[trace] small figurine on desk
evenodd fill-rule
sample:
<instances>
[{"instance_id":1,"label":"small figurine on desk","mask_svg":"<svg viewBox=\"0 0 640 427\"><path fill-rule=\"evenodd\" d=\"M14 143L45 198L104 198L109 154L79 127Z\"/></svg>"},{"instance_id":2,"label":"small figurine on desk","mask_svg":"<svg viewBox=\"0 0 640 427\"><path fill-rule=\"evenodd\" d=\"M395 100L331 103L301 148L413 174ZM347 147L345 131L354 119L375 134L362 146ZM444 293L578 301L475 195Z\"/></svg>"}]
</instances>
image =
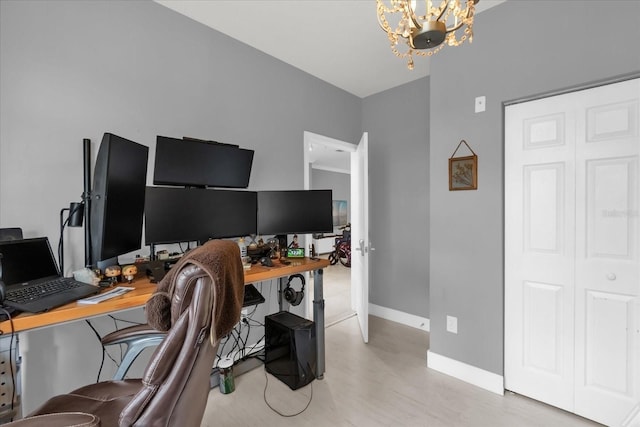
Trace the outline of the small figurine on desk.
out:
<instances>
[{"instance_id":1,"label":"small figurine on desk","mask_svg":"<svg viewBox=\"0 0 640 427\"><path fill-rule=\"evenodd\" d=\"M132 283L132 282L134 278L137 273L137 267L134 265L127 265L122 268L122 276L126 279L128 283Z\"/></svg>"},{"instance_id":2,"label":"small figurine on desk","mask_svg":"<svg viewBox=\"0 0 640 427\"><path fill-rule=\"evenodd\" d=\"M288 247L291 248L297 248L299 247L298 240L298 235L296 234L294 234L292 242L290 243Z\"/></svg>"},{"instance_id":3,"label":"small figurine on desk","mask_svg":"<svg viewBox=\"0 0 640 427\"><path fill-rule=\"evenodd\" d=\"M107 287L108 286L113 286L113 284L117 283L121 274L121 270L120 266L116 265L112 265L105 268L105 272L104 274L108 283ZM101 284L102 286L102 281Z\"/></svg>"}]
</instances>

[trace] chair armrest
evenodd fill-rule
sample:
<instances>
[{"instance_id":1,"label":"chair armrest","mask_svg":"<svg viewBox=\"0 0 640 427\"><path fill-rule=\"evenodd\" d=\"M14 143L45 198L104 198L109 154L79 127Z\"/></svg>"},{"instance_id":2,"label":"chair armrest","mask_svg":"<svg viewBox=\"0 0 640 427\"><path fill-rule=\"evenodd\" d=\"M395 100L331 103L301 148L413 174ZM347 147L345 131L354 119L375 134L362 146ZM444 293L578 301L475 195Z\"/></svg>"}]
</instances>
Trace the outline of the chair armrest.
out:
<instances>
[{"instance_id":1,"label":"chair armrest","mask_svg":"<svg viewBox=\"0 0 640 427\"><path fill-rule=\"evenodd\" d=\"M63 412L59 413L46 414L25 418L3 425L7 427L66 427L70 426L79 427L96 427L100 426L100 418L91 414L79 412Z\"/></svg>"},{"instance_id":2,"label":"chair armrest","mask_svg":"<svg viewBox=\"0 0 640 427\"><path fill-rule=\"evenodd\" d=\"M162 337L166 336L166 332L157 331L148 324L142 324L128 327L112 332L104 336L101 340L102 344L106 346L120 344L128 344L137 340L137 339L144 338L151 336L158 336Z\"/></svg>"},{"instance_id":3,"label":"chair armrest","mask_svg":"<svg viewBox=\"0 0 640 427\"><path fill-rule=\"evenodd\" d=\"M101 341L104 346L120 344L124 344L128 347L117 371L114 375L113 380L123 380L127 372L135 360L143 350L149 347L159 345L166 336L167 333L156 330L147 324L142 325L138 325L125 328L113 332L103 337Z\"/></svg>"}]
</instances>

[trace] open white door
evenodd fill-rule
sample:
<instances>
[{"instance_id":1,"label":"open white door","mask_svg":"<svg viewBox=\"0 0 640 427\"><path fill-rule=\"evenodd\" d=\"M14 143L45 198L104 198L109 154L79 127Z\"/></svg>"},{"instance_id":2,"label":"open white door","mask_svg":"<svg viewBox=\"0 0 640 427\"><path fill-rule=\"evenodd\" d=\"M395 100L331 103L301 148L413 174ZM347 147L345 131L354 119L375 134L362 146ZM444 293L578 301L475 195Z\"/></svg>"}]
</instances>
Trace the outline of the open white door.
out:
<instances>
[{"instance_id":1,"label":"open white door","mask_svg":"<svg viewBox=\"0 0 640 427\"><path fill-rule=\"evenodd\" d=\"M364 342L368 343L368 315L369 293L369 255L373 248L369 239L369 208L368 204L369 194L368 184L369 180L368 173L368 134L364 132L355 152L351 152L351 244L352 248L351 261L351 272L352 302L354 311L356 311Z\"/></svg>"},{"instance_id":2,"label":"open white door","mask_svg":"<svg viewBox=\"0 0 640 427\"><path fill-rule=\"evenodd\" d=\"M368 185L368 134L364 132L358 145L305 131L304 136L304 189L311 189L311 173L310 154L312 146L322 146L350 153L351 201L351 242L352 246L351 281L351 304L358 317L364 342L368 342L368 314L369 292L369 252L374 249L371 245L368 232L369 228ZM305 314L309 316L312 311L311 298ZM310 241L305 244L307 248ZM361 247L359 241L363 242Z\"/></svg>"}]
</instances>

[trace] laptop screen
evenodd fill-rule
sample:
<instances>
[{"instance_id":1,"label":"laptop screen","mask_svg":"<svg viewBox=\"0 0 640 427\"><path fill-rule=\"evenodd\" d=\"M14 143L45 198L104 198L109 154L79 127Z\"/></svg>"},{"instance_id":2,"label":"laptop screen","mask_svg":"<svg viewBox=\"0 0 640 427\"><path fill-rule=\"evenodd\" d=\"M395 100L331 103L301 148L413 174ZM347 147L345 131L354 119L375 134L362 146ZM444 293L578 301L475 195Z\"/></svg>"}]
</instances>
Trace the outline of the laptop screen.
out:
<instances>
[{"instance_id":1,"label":"laptop screen","mask_svg":"<svg viewBox=\"0 0 640 427\"><path fill-rule=\"evenodd\" d=\"M59 276L57 265L49 244L47 237L40 238L6 241L0 241L0 258L2 279L7 286L24 283L33 280L53 276Z\"/></svg>"}]
</instances>

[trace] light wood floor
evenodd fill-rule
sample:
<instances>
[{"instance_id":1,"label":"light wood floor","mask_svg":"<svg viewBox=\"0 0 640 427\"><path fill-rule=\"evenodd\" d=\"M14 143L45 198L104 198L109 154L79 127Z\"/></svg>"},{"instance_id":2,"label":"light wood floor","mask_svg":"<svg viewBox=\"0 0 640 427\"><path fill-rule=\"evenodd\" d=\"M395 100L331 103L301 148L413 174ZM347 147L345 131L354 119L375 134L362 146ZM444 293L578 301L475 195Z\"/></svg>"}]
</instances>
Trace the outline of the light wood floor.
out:
<instances>
[{"instance_id":1,"label":"light wood floor","mask_svg":"<svg viewBox=\"0 0 640 427\"><path fill-rule=\"evenodd\" d=\"M354 314L354 310L351 309L351 269L338 263L324 269L323 283L323 287L325 303L325 324L330 325L346 318Z\"/></svg>"},{"instance_id":2,"label":"light wood floor","mask_svg":"<svg viewBox=\"0 0 640 427\"><path fill-rule=\"evenodd\" d=\"M202 426L333 426L433 426L591 426L597 425L574 415L514 394L497 395L427 368L426 363L426 351L429 345L429 333L370 315L369 322L370 343L364 344L361 339L356 316L326 328L326 371L324 379L314 381L306 387L293 391L273 376L265 377L264 369L260 367L235 378L236 389L232 394L221 394L217 388L211 391ZM265 394L269 404L286 415L300 412L311 398L308 408L299 415L287 418L277 414L265 404Z\"/></svg>"}]
</instances>

